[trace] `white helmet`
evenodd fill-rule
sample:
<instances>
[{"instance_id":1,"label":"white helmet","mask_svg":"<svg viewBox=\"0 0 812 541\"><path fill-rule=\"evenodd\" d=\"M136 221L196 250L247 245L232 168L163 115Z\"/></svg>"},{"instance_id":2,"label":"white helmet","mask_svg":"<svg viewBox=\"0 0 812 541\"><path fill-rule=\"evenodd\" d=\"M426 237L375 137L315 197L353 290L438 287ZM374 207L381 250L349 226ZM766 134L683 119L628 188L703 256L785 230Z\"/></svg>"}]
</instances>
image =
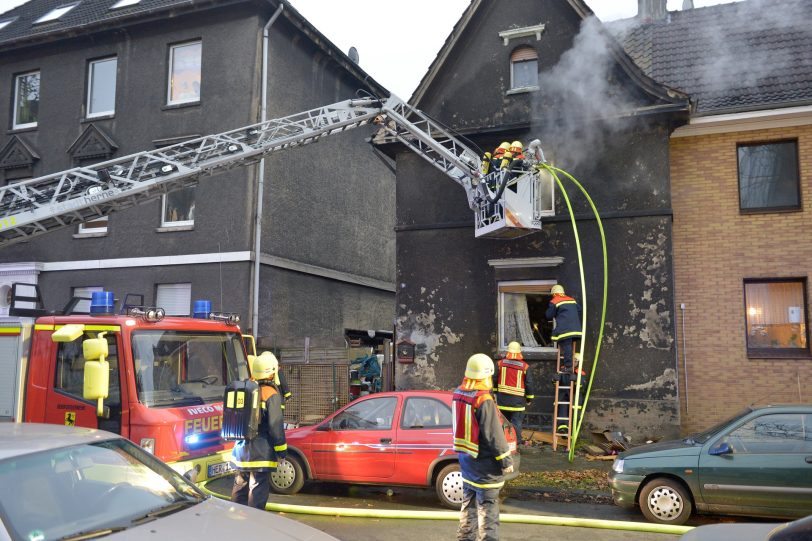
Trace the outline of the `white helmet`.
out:
<instances>
[{"instance_id":1,"label":"white helmet","mask_svg":"<svg viewBox=\"0 0 812 541\"><path fill-rule=\"evenodd\" d=\"M494 364L492 359L488 355L481 353L473 355L468 359L465 372L465 377L471 379L475 379L479 380L491 377L494 373Z\"/></svg>"},{"instance_id":2,"label":"white helmet","mask_svg":"<svg viewBox=\"0 0 812 541\"><path fill-rule=\"evenodd\" d=\"M256 381L274 379L278 369L278 360L272 352L268 351L264 351L263 353L255 358L251 367L252 375Z\"/></svg>"}]
</instances>

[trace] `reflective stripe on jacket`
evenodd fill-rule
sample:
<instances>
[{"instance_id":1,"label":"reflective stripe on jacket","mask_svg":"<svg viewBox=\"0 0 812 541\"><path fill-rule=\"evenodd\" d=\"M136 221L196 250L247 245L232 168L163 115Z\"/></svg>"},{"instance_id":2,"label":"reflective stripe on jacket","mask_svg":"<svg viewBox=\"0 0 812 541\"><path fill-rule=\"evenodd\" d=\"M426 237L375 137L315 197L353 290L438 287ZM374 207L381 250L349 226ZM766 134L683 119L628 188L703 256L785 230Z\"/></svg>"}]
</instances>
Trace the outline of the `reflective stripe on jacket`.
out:
<instances>
[{"instance_id":1,"label":"reflective stripe on jacket","mask_svg":"<svg viewBox=\"0 0 812 541\"><path fill-rule=\"evenodd\" d=\"M260 382L260 389L262 400L261 420L258 435L250 441L242 440L236 442L232 452L232 463L235 468L242 470L274 470L278 465L280 454L284 455L287 450L284 428L283 412L281 395L274 386Z\"/></svg>"},{"instance_id":2,"label":"reflective stripe on jacket","mask_svg":"<svg viewBox=\"0 0 812 541\"><path fill-rule=\"evenodd\" d=\"M546 315L547 319L555 319L555 328L553 332L552 340L557 341L566 338L576 338L582 336L581 319L581 306L572 298L565 295L555 295L550 302L546 311Z\"/></svg>"}]
</instances>

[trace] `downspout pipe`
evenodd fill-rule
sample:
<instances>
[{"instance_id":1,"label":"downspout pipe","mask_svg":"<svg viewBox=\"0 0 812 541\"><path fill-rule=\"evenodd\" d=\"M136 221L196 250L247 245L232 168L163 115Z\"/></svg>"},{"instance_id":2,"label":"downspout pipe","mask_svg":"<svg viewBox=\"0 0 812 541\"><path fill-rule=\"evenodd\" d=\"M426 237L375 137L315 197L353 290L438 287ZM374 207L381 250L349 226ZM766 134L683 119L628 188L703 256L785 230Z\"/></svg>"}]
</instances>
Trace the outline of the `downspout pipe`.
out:
<instances>
[{"instance_id":1,"label":"downspout pipe","mask_svg":"<svg viewBox=\"0 0 812 541\"><path fill-rule=\"evenodd\" d=\"M252 307L252 332L257 336L259 328L259 300L261 241L263 209L265 164L265 156L259 162L257 189L257 197L255 219L254 275ZM268 76L269 46L269 34L270 28L284 9L284 2L280 2L278 7L263 28L262 48L260 122L264 123L267 119L267 98Z\"/></svg>"}]
</instances>

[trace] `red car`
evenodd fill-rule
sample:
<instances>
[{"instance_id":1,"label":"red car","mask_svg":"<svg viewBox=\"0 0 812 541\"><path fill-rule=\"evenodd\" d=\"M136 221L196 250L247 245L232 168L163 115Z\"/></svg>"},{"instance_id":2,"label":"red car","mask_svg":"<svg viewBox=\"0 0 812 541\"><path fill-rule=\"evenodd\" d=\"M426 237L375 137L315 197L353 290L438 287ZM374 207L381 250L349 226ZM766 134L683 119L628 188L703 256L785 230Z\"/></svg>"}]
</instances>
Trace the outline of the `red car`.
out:
<instances>
[{"instance_id":1,"label":"red car","mask_svg":"<svg viewBox=\"0 0 812 541\"><path fill-rule=\"evenodd\" d=\"M362 484L434 487L441 504L458 510L462 501L462 481L456 452L452 448L452 391L402 391L372 394L353 401L316 425L286 431L288 449L287 458L271 476L271 488L279 494L296 494L306 481L324 481ZM503 426L513 454L516 476L519 468L519 455L516 449L516 431L503 417Z\"/></svg>"}]
</instances>

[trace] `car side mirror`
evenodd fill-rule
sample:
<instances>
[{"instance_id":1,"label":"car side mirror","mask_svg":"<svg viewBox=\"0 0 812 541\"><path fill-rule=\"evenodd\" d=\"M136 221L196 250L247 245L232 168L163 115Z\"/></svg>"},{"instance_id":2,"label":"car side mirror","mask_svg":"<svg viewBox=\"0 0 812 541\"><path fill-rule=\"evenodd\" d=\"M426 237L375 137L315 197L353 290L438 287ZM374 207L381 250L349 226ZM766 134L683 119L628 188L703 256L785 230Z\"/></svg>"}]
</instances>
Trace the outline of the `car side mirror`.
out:
<instances>
[{"instance_id":1,"label":"car side mirror","mask_svg":"<svg viewBox=\"0 0 812 541\"><path fill-rule=\"evenodd\" d=\"M715 446L709 450L709 454L715 456L725 455L728 454L732 454L733 451L730 445L726 442L722 442Z\"/></svg>"}]
</instances>

